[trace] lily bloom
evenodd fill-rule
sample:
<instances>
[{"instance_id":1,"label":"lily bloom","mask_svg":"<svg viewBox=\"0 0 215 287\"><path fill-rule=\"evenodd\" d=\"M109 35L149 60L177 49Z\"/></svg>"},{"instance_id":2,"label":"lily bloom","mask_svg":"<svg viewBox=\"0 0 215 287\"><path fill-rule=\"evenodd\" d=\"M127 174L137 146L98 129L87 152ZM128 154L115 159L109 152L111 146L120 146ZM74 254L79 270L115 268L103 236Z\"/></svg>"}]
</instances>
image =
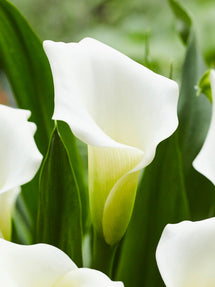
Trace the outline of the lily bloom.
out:
<instances>
[{"instance_id":1,"label":"lily bloom","mask_svg":"<svg viewBox=\"0 0 215 287\"><path fill-rule=\"evenodd\" d=\"M27 110L15 109L0 104L0 148L1 152L0 161L0 230L0 236L10 240L11 226L11 215L15 200L19 192L20 186L30 181L36 173L40 165L42 158L42 156L38 150L33 138L36 128L35 124L27 121L31 113Z\"/></svg>"},{"instance_id":2,"label":"lily bloom","mask_svg":"<svg viewBox=\"0 0 215 287\"><path fill-rule=\"evenodd\" d=\"M178 87L175 82L153 72L114 49L94 39L86 38L78 43L68 43L45 41L44 48L49 60L53 74L55 93L55 106L53 119L66 121L73 132L77 137L88 145L89 189L90 207L92 220L94 227L99 234L104 236L107 243L112 245L119 241L126 231L133 209L140 170L149 164L154 158L157 145L174 132L178 124L177 113Z\"/></svg>"},{"instance_id":3,"label":"lily bloom","mask_svg":"<svg viewBox=\"0 0 215 287\"><path fill-rule=\"evenodd\" d=\"M195 159L193 163L194 168L205 176L215 185L215 153L214 149L215 143L215 70L211 70L210 73L209 78L211 87L212 99L212 116L210 126L207 135L206 139L200 152Z\"/></svg>"},{"instance_id":4,"label":"lily bloom","mask_svg":"<svg viewBox=\"0 0 215 287\"><path fill-rule=\"evenodd\" d=\"M215 286L215 277L214 273L215 261L215 218L212 218L195 222L186 221L176 224L168 224L165 228L157 247L156 256L158 267L162 277L167 287L186 287L190 286L201 287L208 287Z\"/></svg>"},{"instance_id":5,"label":"lily bloom","mask_svg":"<svg viewBox=\"0 0 215 287\"><path fill-rule=\"evenodd\" d=\"M64 253L59 249L50 245L44 244L29 245L29 246L15 244L4 240L0 238L0 286L15 287L68 287L72 286L79 287L122 287L124 286L122 282L115 282L110 280L106 275L99 271L86 268L78 268L72 260Z\"/></svg>"}]
</instances>

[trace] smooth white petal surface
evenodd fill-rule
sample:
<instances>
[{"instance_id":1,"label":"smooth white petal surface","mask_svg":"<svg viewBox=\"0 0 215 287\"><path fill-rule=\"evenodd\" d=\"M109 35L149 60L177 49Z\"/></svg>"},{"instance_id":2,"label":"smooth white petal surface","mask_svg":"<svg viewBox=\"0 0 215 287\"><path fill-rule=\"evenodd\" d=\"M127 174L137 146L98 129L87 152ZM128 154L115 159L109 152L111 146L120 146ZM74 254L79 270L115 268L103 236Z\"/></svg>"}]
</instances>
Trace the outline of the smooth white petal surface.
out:
<instances>
[{"instance_id":1,"label":"smooth white petal surface","mask_svg":"<svg viewBox=\"0 0 215 287\"><path fill-rule=\"evenodd\" d=\"M167 287L189 287L193 286L198 287L211 287L215 286L215 218L212 218L196 222L185 221L177 224L170 224L166 226L163 232L157 248L156 255L157 263L162 277Z\"/></svg>"},{"instance_id":2,"label":"smooth white petal surface","mask_svg":"<svg viewBox=\"0 0 215 287\"><path fill-rule=\"evenodd\" d=\"M14 282L20 287L52 287L56 280L57 280L68 272L76 268L76 266L67 255L60 250L50 245L43 244L39 244L30 246L24 246L16 244L0 239L0 270L6 274L12 279L10 280ZM7 276L5 274L5 281ZM8 285L1 285L6 287Z\"/></svg>"},{"instance_id":3,"label":"smooth white petal surface","mask_svg":"<svg viewBox=\"0 0 215 287\"><path fill-rule=\"evenodd\" d=\"M40 165L42 158L42 156L38 150L34 141L33 135L34 135L36 128L35 124L27 121L30 115L30 111L11 108L6 106L0 105L0 192L4 192L12 189L25 183L29 181L33 178L37 171Z\"/></svg>"},{"instance_id":4,"label":"smooth white petal surface","mask_svg":"<svg viewBox=\"0 0 215 287\"><path fill-rule=\"evenodd\" d=\"M5 270L0 270L0 286L5 287L19 287L16 283L11 277L10 273L9 275Z\"/></svg>"},{"instance_id":5,"label":"smooth white petal surface","mask_svg":"<svg viewBox=\"0 0 215 287\"><path fill-rule=\"evenodd\" d=\"M53 287L122 287L124 286L122 282L115 282L109 279L106 275L99 271L86 268L80 268L72 271L68 273L59 280L56 283Z\"/></svg>"},{"instance_id":6,"label":"smooth white petal surface","mask_svg":"<svg viewBox=\"0 0 215 287\"><path fill-rule=\"evenodd\" d=\"M196 158L193 163L194 168L205 176L215 185L215 71L211 69L210 75L210 79L212 94L212 101L213 99L212 108L212 117L208 133L206 139L202 148L200 152Z\"/></svg>"},{"instance_id":7,"label":"smooth white petal surface","mask_svg":"<svg viewBox=\"0 0 215 287\"><path fill-rule=\"evenodd\" d=\"M12 223L11 222L12 218L12 214L14 207L15 202L18 195L20 191L20 187L18 187L11 190L0 194L0 233L1 233L0 237L5 238L3 239L10 240L11 238L11 227Z\"/></svg>"},{"instance_id":8,"label":"smooth white petal surface","mask_svg":"<svg viewBox=\"0 0 215 287\"><path fill-rule=\"evenodd\" d=\"M171 135L176 128L178 123L177 114L178 87L175 82L159 75L153 72L112 48L96 40L90 38L86 38L78 43L57 43L50 41L44 41L44 48L49 59L54 79L55 93L55 108L53 118L67 122L76 136L86 143L94 146L113 147L121 147L130 146L144 151L144 158L140 168L149 163L153 158L157 144L164 139Z\"/></svg>"}]
</instances>

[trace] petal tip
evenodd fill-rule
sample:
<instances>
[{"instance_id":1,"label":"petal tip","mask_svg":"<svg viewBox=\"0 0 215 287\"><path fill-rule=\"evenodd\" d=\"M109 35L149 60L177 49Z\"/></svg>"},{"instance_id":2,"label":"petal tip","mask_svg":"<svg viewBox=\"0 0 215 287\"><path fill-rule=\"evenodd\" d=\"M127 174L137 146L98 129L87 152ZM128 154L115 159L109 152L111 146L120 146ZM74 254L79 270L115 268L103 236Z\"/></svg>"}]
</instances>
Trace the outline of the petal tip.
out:
<instances>
[{"instance_id":1,"label":"petal tip","mask_svg":"<svg viewBox=\"0 0 215 287\"><path fill-rule=\"evenodd\" d=\"M43 43L43 47L48 47L46 46L52 45L53 41L51 40L44 40Z\"/></svg>"}]
</instances>

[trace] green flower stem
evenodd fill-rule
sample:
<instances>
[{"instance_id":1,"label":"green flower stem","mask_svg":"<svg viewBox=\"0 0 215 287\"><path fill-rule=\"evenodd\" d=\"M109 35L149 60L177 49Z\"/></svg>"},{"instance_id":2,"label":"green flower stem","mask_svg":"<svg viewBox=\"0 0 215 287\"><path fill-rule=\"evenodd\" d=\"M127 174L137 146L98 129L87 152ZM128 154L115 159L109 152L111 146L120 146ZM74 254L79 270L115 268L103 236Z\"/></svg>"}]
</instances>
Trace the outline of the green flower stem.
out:
<instances>
[{"instance_id":1,"label":"green flower stem","mask_svg":"<svg viewBox=\"0 0 215 287\"><path fill-rule=\"evenodd\" d=\"M93 247L93 251L91 268L101 271L107 275L108 275L111 279L114 260L117 248L117 243L113 246L108 245L102 237L95 231L94 230Z\"/></svg>"}]
</instances>

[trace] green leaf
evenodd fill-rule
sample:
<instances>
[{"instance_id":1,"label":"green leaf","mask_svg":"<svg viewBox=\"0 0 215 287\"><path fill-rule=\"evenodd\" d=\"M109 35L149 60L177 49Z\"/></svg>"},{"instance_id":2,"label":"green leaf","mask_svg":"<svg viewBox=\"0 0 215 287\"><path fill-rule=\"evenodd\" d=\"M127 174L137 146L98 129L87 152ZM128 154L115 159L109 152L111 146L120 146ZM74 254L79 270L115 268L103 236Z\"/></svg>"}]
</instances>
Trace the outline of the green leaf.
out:
<instances>
[{"instance_id":1,"label":"green leaf","mask_svg":"<svg viewBox=\"0 0 215 287\"><path fill-rule=\"evenodd\" d=\"M19 107L25 109L31 110L32 114L31 120L37 124L36 142L41 152L45 155L48 145L49 139L53 126L51 119L53 108L53 85L50 67L46 56L43 50L41 42L31 29L26 21L16 9L15 7L5 0L0 0L0 66L5 72L9 80L14 93L15 98Z\"/></svg>"},{"instance_id":2,"label":"green leaf","mask_svg":"<svg viewBox=\"0 0 215 287\"><path fill-rule=\"evenodd\" d=\"M13 5L4 0L0 0L0 68L4 70L10 82L18 107L31 110L32 114L30 120L37 124L37 131L35 136L36 142L41 152L45 154L48 147L49 139L53 126L51 119L53 108L53 85L51 72L48 61L42 47L41 42L31 29L26 21ZM28 218L23 218L23 213L15 216L23 219L20 225L24 226L22 222L30 222L33 241L35 231L38 196L38 176L33 181L25 185L22 189L22 200L29 211ZM16 220L16 226L18 229L18 220ZM29 229L26 224L25 228ZM22 242L22 237L19 241ZM20 212L18 208L17 213ZM15 240L19 242L18 238Z\"/></svg>"},{"instance_id":3,"label":"green leaf","mask_svg":"<svg viewBox=\"0 0 215 287\"><path fill-rule=\"evenodd\" d=\"M73 169L77 182L80 194L82 210L82 221L83 231L87 231L90 222L89 215L89 199L87 185L87 179L86 177L85 179L83 162L78 149L76 137L73 134L68 124L62 121L58 121L57 123L59 132L62 140L67 149L70 159L71 165Z\"/></svg>"},{"instance_id":4,"label":"green leaf","mask_svg":"<svg viewBox=\"0 0 215 287\"><path fill-rule=\"evenodd\" d=\"M52 136L48 152L44 161L40 177L40 194L38 216L37 242L43 242L51 244L58 247L69 255L78 266L82 266L82 235L81 212L81 207L78 188L74 172L70 163L68 152L63 143L57 129L55 129Z\"/></svg>"},{"instance_id":5,"label":"green leaf","mask_svg":"<svg viewBox=\"0 0 215 287\"><path fill-rule=\"evenodd\" d=\"M189 213L183 179L181 158L178 143L177 132L168 139L161 143L158 147L155 159L145 170L141 179L139 186L133 214L128 230L121 248L119 264L115 279L124 281L125 286L165 286L161 279L156 265L155 254L156 248L163 229L166 224L181 221L189 218Z\"/></svg>"},{"instance_id":6,"label":"green leaf","mask_svg":"<svg viewBox=\"0 0 215 287\"><path fill-rule=\"evenodd\" d=\"M212 93L210 79L210 72L211 70L210 69L204 73L198 83L197 88L197 96L200 96L201 93L205 95L212 104Z\"/></svg>"},{"instance_id":7,"label":"green leaf","mask_svg":"<svg viewBox=\"0 0 215 287\"><path fill-rule=\"evenodd\" d=\"M202 56L199 50L193 27L192 27L188 36L187 43L187 48L182 73L182 78L180 92L178 113L179 115L179 143L182 155L183 169L185 180L185 184L190 206L191 218L194 220L202 219L207 217L213 215L213 203L215 198L214 187L206 178L193 169L192 163L199 152L205 139L209 125L211 116L211 106L208 100L203 96L196 97L196 85L202 75L206 69ZM184 9L184 15L186 12ZM173 11L175 13L174 8Z\"/></svg>"},{"instance_id":8,"label":"green leaf","mask_svg":"<svg viewBox=\"0 0 215 287\"><path fill-rule=\"evenodd\" d=\"M182 41L186 44L187 44L190 33L191 28L192 26L192 22L191 18L178 1L174 0L168 0L169 2L170 7L171 7L176 17L177 23L177 29L179 34L180 34Z\"/></svg>"}]
</instances>

